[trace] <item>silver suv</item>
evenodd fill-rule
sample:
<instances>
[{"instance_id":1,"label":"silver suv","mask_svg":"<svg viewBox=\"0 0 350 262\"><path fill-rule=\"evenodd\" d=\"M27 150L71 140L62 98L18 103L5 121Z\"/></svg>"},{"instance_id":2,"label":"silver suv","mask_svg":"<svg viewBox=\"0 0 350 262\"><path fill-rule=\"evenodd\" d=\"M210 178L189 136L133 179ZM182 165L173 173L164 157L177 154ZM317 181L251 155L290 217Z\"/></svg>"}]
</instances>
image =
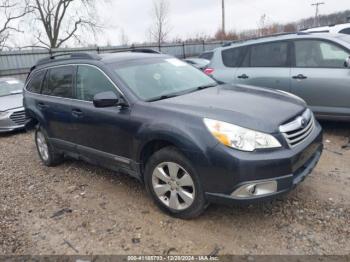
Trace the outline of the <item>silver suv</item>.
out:
<instances>
[{"instance_id":1,"label":"silver suv","mask_svg":"<svg viewBox=\"0 0 350 262\"><path fill-rule=\"evenodd\" d=\"M213 57L205 72L220 82L258 86L282 90L296 95L304 99L319 119L342 120L350 121L350 35L322 33L293 33L233 43L229 46L215 49Z\"/></svg>"}]
</instances>

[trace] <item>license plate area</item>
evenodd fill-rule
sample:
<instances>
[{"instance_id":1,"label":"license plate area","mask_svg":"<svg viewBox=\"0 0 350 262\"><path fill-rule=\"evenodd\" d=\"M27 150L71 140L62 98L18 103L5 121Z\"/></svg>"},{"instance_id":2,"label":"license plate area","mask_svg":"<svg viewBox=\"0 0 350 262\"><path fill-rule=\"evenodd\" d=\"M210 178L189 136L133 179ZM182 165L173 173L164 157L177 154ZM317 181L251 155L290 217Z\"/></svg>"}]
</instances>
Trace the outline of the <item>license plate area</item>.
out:
<instances>
[{"instance_id":1,"label":"license plate area","mask_svg":"<svg viewBox=\"0 0 350 262\"><path fill-rule=\"evenodd\" d=\"M305 165L307 165L307 163L319 149L320 145L318 143L314 143L310 145L306 148L306 149L299 153L293 160L293 169L292 167L293 174Z\"/></svg>"}]
</instances>

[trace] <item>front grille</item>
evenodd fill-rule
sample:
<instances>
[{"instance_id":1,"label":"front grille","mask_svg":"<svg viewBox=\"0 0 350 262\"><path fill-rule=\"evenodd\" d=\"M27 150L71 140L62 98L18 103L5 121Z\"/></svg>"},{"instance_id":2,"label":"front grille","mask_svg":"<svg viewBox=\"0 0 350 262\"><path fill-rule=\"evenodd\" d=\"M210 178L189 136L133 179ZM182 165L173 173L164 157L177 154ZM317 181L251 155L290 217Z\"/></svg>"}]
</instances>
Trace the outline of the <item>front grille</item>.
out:
<instances>
[{"instance_id":1,"label":"front grille","mask_svg":"<svg viewBox=\"0 0 350 262\"><path fill-rule=\"evenodd\" d=\"M280 127L280 130L284 136L289 146L292 148L304 142L309 136L312 132L315 126L315 120L311 111L309 109L301 116L300 116L293 121L284 125Z\"/></svg>"},{"instance_id":2,"label":"front grille","mask_svg":"<svg viewBox=\"0 0 350 262\"><path fill-rule=\"evenodd\" d=\"M15 124L20 125L24 125L26 123L27 117L25 111L16 111L18 112L13 112L10 117L10 118Z\"/></svg>"}]
</instances>

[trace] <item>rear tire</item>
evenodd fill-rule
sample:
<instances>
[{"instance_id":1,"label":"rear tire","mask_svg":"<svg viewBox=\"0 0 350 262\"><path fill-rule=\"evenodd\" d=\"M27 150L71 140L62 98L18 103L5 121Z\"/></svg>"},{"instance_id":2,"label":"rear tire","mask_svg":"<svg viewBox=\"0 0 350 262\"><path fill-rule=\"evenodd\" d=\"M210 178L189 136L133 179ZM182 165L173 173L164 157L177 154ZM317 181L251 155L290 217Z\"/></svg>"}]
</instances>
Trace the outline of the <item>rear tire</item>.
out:
<instances>
[{"instance_id":1,"label":"rear tire","mask_svg":"<svg viewBox=\"0 0 350 262\"><path fill-rule=\"evenodd\" d=\"M55 166L63 162L63 155L57 152L53 146L49 142L47 134L43 128L39 126L36 130L35 133L35 141L38 153L40 158L45 165L49 167Z\"/></svg>"},{"instance_id":2,"label":"rear tire","mask_svg":"<svg viewBox=\"0 0 350 262\"><path fill-rule=\"evenodd\" d=\"M144 177L146 188L159 208L171 216L184 219L190 219L198 216L205 210L208 205L198 176L190 161L180 152L174 147L166 147L154 153L146 164Z\"/></svg>"}]
</instances>

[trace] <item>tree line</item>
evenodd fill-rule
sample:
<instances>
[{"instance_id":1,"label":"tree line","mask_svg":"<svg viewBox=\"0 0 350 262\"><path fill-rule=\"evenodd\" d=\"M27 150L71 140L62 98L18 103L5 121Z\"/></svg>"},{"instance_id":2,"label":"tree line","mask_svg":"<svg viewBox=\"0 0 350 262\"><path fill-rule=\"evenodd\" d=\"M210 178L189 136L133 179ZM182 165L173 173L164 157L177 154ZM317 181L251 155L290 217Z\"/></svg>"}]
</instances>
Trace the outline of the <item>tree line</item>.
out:
<instances>
[{"instance_id":1,"label":"tree line","mask_svg":"<svg viewBox=\"0 0 350 262\"><path fill-rule=\"evenodd\" d=\"M266 15L262 15L258 23L257 24L257 28L252 30L247 30L239 32L235 31L223 32L219 29L211 39L220 40L241 40L259 37L273 34L295 32L305 29L312 28L316 26L326 26L350 22L350 10L345 10L347 11L338 12L326 15L320 15L315 22L315 17L311 17L299 20L299 21L282 24L283 23L272 23L268 24L266 21Z\"/></svg>"}]
</instances>

